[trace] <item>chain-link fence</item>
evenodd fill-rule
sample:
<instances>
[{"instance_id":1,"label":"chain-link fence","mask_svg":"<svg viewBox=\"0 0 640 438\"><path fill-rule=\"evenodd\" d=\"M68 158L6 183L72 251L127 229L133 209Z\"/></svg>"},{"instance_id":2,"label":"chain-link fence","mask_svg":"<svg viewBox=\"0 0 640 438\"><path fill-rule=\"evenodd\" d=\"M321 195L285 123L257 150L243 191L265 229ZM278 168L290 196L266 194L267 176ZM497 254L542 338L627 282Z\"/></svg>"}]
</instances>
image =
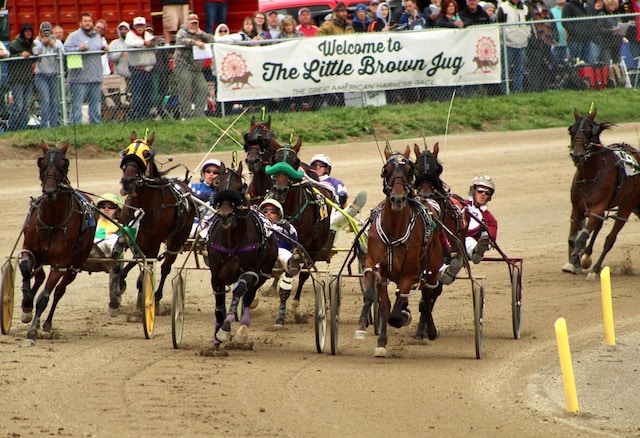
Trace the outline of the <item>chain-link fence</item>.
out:
<instances>
[{"instance_id":1,"label":"chain-link fence","mask_svg":"<svg viewBox=\"0 0 640 438\"><path fill-rule=\"evenodd\" d=\"M0 110L0 130L15 130L85 123L103 123L145 119L157 120L229 115L246 109L266 107L269 112L315 111L327 106L350 106L399 104L449 100L454 92L461 96L491 96L522 92L538 92L555 89L576 90L639 86L640 80L640 30L636 28L638 14L598 16L568 20L538 20L529 22L471 26L475 29L386 32L340 37L317 37L295 40L274 40L268 44L222 43L193 57L194 48L182 46L158 46L147 49L129 49L112 42L109 52L63 53L62 49L28 58L17 56L0 60L2 71ZM105 71L111 74L76 80L88 69L90 57L99 57ZM526 35L525 43L513 39L513 29ZM402 50L411 54L410 58L402 59ZM323 52L324 60L316 52Z\"/></svg>"}]
</instances>

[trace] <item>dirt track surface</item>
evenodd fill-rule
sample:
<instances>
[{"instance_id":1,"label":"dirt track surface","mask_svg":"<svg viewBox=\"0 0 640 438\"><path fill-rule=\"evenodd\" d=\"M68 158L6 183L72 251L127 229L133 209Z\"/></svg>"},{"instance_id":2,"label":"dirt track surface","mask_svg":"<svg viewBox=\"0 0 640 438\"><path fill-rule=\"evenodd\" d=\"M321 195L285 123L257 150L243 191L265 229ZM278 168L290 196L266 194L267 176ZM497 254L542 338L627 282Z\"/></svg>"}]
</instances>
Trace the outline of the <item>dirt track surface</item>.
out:
<instances>
[{"instance_id":1,"label":"dirt track surface","mask_svg":"<svg viewBox=\"0 0 640 438\"><path fill-rule=\"evenodd\" d=\"M126 322L126 313L132 311L134 278L130 276L123 314L111 319L107 314L107 275L80 273L55 313L53 339L38 339L34 347L22 347L27 328L20 320L20 280L17 276L16 303L11 334L0 337L0 388L4 398L0 429L6 437L55 435L79 437L141 436L370 437L403 436L583 436L638 436L638 323L640 319L640 295L637 291L637 243L640 233L636 217L623 229L605 264L611 267L616 333L621 341L616 348L604 347L599 284L560 271L566 260L570 207L568 191L574 169L568 156L566 128L539 131L462 135L428 139L430 145L439 139L445 179L455 193L464 194L473 175L486 172L495 178L498 188L490 206L499 221L499 245L511 257L524 257L522 339L513 340L511 321L511 286L506 263L485 262L474 268L474 276L485 276L484 358L475 360L471 282L461 279L446 288L433 313L441 335L437 341L413 341L417 315L417 297L411 299L415 322L409 327L389 330L390 359L373 358L376 339L371 328L367 340L353 340L361 303L357 280L344 278L338 356L315 353L313 317L314 298L310 285L305 289L299 310L306 322L296 322L292 316L283 330L273 328L278 298L261 296L250 327L254 350L230 350L227 357L212 357L202 354L210 349L214 325L214 300L210 290L207 271L188 271L184 341L180 350L172 349L171 316L156 317L154 338L145 340L141 325ZM29 197L40 193L34 159L0 161L0 191L3 200L0 252L9 256L27 211ZM334 162L334 175L344 180L353 196L362 189L370 193L366 211L383 197L379 174L382 162L375 144L369 143L303 149L303 160L319 152L329 153ZM581 411L579 416L566 414L553 324L559 316L567 319ZM102 159L81 158L78 164L80 188L95 193L118 191L119 159L115 156ZM602 136L605 142L626 141L637 146L637 124L618 127ZM173 159L195 169L202 156L180 155ZM171 307L171 284L166 284L164 306ZM337 256L327 271L337 273L342 258ZM215 153L215 157L230 162L230 153ZM413 141L393 143L397 151ZM71 181L76 185L75 165L71 165ZM340 242L348 246L351 236L343 235ZM596 245L599 254L603 238Z\"/></svg>"}]
</instances>

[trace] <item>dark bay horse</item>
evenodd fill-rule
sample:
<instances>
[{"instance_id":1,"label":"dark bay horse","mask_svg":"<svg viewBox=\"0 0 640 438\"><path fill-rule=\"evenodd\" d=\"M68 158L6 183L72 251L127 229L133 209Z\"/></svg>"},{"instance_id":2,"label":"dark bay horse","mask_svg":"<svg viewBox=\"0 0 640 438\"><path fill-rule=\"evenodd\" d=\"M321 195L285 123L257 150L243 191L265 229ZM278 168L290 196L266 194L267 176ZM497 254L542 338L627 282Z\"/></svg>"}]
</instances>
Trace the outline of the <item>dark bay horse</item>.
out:
<instances>
[{"instance_id":1,"label":"dark bay horse","mask_svg":"<svg viewBox=\"0 0 640 438\"><path fill-rule=\"evenodd\" d=\"M422 152L418 145L414 143L414 151L416 158L416 177L414 185L418 200L433 211L438 225L433 231L440 241L443 253L443 260L452 265L456 264L454 275L464 265L470 273L470 268L464 245L468 223L464 199L458 195L451 194L449 188L441 178L444 166L438 161L439 145L437 142L430 152L426 145ZM427 320L428 316L432 313L435 302L442 289L442 284L438 283L437 287L432 287L431 300L426 303L421 301L420 306L421 316L416 335L417 339L423 339L425 331L430 340L437 338L437 332L433 319ZM455 277L447 279L443 279L441 283L450 284ZM438 264L437 256L430 259L432 264ZM430 266L429 271L437 270L442 266ZM426 304L430 307L428 312L423 311Z\"/></svg>"},{"instance_id":2,"label":"dark bay horse","mask_svg":"<svg viewBox=\"0 0 640 438\"><path fill-rule=\"evenodd\" d=\"M123 172L121 182L121 194L127 196L120 220L121 224L127 224L132 220L133 212L141 208L145 213L137 233L136 242L143 254L149 258L157 258L162 243L166 243L166 251L159 259L164 258L161 269L161 277L155 295L156 306L162 298L164 283L178 254L189 235L197 210L194 201L187 195L190 191L187 185L181 180L166 178L166 173L159 170L154 160L155 151L151 147L155 138L153 133L149 139L139 139L133 130L129 146L121 152L121 168ZM127 274L136 264L130 263L122 270L121 279L125 278ZM138 278L138 305L141 305L141 278ZM119 305L119 303L110 303L110 307Z\"/></svg>"},{"instance_id":3,"label":"dark bay horse","mask_svg":"<svg viewBox=\"0 0 640 438\"><path fill-rule=\"evenodd\" d=\"M96 225L96 216L92 200L71 187L67 176L69 163L65 155L68 148L67 144L59 148L49 148L42 142L41 147L44 155L37 160L42 188L42 195L31 203L31 209L23 227L24 243L18 257L23 280L22 321L25 323L32 322L27 333L27 338L35 342L42 315L47 306L51 292L55 289L54 298L50 312L42 327L44 332L51 332L53 317L57 304L65 293L67 285L73 281L92 249ZM36 315L33 319L34 297L45 279L44 266L51 266L46 283L36 302ZM35 278L33 287L29 284L33 275Z\"/></svg>"},{"instance_id":4,"label":"dark bay horse","mask_svg":"<svg viewBox=\"0 0 640 438\"><path fill-rule=\"evenodd\" d=\"M293 146L288 145L282 146L278 144L273 160L273 165L267 167L267 173L271 176L273 185L271 196L282 204L286 219L296 228L298 235L298 242L307 252L313 261L328 261L331 256L331 241L329 243L331 207L324 201L327 197L331 199L333 195L329 189L317 185L312 186L310 182L304 180L304 172L300 169L301 161L297 156L302 144L302 140L299 136L297 143ZM291 292L280 290L280 310L275 324L279 326L284 324L286 312L286 303ZM299 280L294 299L294 307L298 306L304 282L310 277L309 271L303 270L299 273Z\"/></svg>"},{"instance_id":5,"label":"dark bay horse","mask_svg":"<svg viewBox=\"0 0 640 438\"><path fill-rule=\"evenodd\" d=\"M417 284L421 287L423 283L436 284L438 271L429 272L429 259L441 246L434 234L432 221L423 206L413 198L413 187L415 175L415 164L409 159L410 149L408 145L404 154L391 152L385 148L386 162L382 169L383 189L386 199L372 211L363 281L365 287L363 307L358 328L359 333L366 330L372 305L377 298L380 302L380 315L378 344L373 355L377 357L386 357L387 333L388 324L398 328L409 324L411 320L408 310L408 299L412 292L412 287ZM396 298L392 309L387 287L390 280L397 285ZM425 303L431 300L431 289L422 286L422 298ZM429 312L428 306L424 306L425 312Z\"/></svg>"},{"instance_id":6,"label":"dark bay horse","mask_svg":"<svg viewBox=\"0 0 640 438\"><path fill-rule=\"evenodd\" d=\"M600 140L601 132L612 127L612 123L604 122L598 124L595 120L597 111L593 106L587 115L581 115L574 109L575 123L568 129L571 138L570 155L576 168L571 188L571 199L572 207L569 240L569 262L563 266L562 271L576 274L581 272L581 268L588 269L591 263L590 257L595 239L605 219L614 218L614 224L605 241L602 253L592 268L587 279L598 279L606 255L613 247L617 235L633 211L640 218L640 152L626 143L604 146ZM586 241L592 236L588 247Z\"/></svg>"},{"instance_id":7,"label":"dark bay horse","mask_svg":"<svg viewBox=\"0 0 640 438\"><path fill-rule=\"evenodd\" d=\"M244 149L247 154L245 161L252 176L248 189L251 205L258 205L264 200L265 196L272 188L272 182L270 177L265 170L265 166L271 164L272 159L276 148L275 135L271 129L271 119L270 115L266 121L256 122L255 116L251 118L251 124L249 132L244 137Z\"/></svg>"},{"instance_id":8,"label":"dark bay horse","mask_svg":"<svg viewBox=\"0 0 640 438\"><path fill-rule=\"evenodd\" d=\"M217 211L213 218L210 228L207 242L209 265L211 273L211 284L215 297L215 311L216 323L213 343L217 347L220 343L231 339L231 324L236 322L237 308L242 298L242 310L239 327L235 336L236 343L247 343L250 323L250 308L257 290L269 278L277 257L277 245L275 235L267 231L265 224L268 219L260 217L258 211L250 207L244 196L247 188L242 179L242 162L237 169L227 168L218 181L218 191L215 197L215 207ZM230 307L227 313L225 297L225 286L234 285Z\"/></svg>"}]
</instances>

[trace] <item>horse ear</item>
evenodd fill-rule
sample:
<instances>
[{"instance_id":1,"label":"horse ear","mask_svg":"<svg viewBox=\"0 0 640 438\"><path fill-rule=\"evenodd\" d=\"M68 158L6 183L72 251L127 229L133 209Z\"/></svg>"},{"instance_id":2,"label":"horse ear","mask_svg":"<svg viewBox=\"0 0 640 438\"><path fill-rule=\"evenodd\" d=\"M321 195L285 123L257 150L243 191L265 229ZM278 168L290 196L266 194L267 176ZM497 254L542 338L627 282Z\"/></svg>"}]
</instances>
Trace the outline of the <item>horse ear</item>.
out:
<instances>
[{"instance_id":1,"label":"horse ear","mask_svg":"<svg viewBox=\"0 0 640 438\"><path fill-rule=\"evenodd\" d=\"M573 112L575 120L576 121L578 121L580 118L581 117L577 109L575 108L574 107L574 112Z\"/></svg>"},{"instance_id":2,"label":"horse ear","mask_svg":"<svg viewBox=\"0 0 640 438\"><path fill-rule=\"evenodd\" d=\"M268 129L270 129L271 121L271 115L269 115L267 121L265 125Z\"/></svg>"},{"instance_id":3,"label":"horse ear","mask_svg":"<svg viewBox=\"0 0 640 438\"><path fill-rule=\"evenodd\" d=\"M439 144L437 141L434 145L432 154L437 158L437 156L439 152Z\"/></svg>"},{"instance_id":4,"label":"horse ear","mask_svg":"<svg viewBox=\"0 0 640 438\"><path fill-rule=\"evenodd\" d=\"M282 147L277 141L274 137L272 140L272 145L276 151L282 148Z\"/></svg>"},{"instance_id":5,"label":"horse ear","mask_svg":"<svg viewBox=\"0 0 640 438\"><path fill-rule=\"evenodd\" d=\"M137 134L135 130L132 130L130 137L130 142L134 142L137 138Z\"/></svg>"},{"instance_id":6,"label":"horse ear","mask_svg":"<svg viewBox=\"0 0 640 438\"><path fill-rule=\"evenodd\" d=\"M421 152L419 147L415 142L414 145L414 152L417 159L419 157Z\"/></svg>"},{"instance_id":7,"label":"horse ear","mask_svg":"<svg viewBox=\"0 0 640 438\"><path fill-rule=\"evenodd\" d=\"M239 161L237 169L237 173L241 176L242 176L243 170L243 165L242 161Z\"/></svg>"},{"instance_id":8,"label":"horse ear","mask_svg":"<svg viewBox=\"0 0 640 438\"><path fill-rule=\"evenodd\" d=\"M40 146L43 152L43 154L46 154L48 151L48 146L45 141L41 141Z\"/></svg>"},{"instance_id":9,"label":"horse ear","mask_svg":"<svg viewBox=\"0 0 640 438\"><path fill-rule=\"evenodd\" d=\"M152 145L155 139L155 132L152 132L151 136L147 139L147 145L150 146Z\"/></svg>"},{"instance_id":10,"label":"horse ear","mask_svg":"<svg viewBox=\"0 0 640 438\"><path fill-rule=\"evenodd\" d=\"M302 138L303 137L299 136L297 141L295 145L291 148L298 154L301 147L302 143Z\"/></svg>"},{"instance_id":11,"label":"horse ear","mask_svg":"<svg viewBox=\"0 0 640 438\"><path fill-rule=\"evenodd\" d=\"M407 145L405 151L404 155L406 158L410 158L410 149L409 145Z\"/></svg>"},{"instance_id":12,"label":"horse ear","mask_svg":"<svg viewBox=\"0 0 640 438\"><path fill-rule=\"evenodd\" d=\"M388 160L389 160L392 154L388 147L385 147L384 150L385 159Z\"/></svg>"},{"instance_id":13,"label":"horse ear","mask_svg":"<svg viewBox=\"0 0 640 438\"><path fill-rule=\"evenodd\" d=\"M69 145L66 141L60 149L61 153L62 152L65 156L68 149Z\"/></svg>"},{"instance_id":14,"label":"horse ear","mask_svg":"<svg viewBox=\"0 0 640 438\"><path fill-rule=\"evenodd\" d=\"M252 116L251 120L250 121L250 128L253 128L255 126L256 122L255 116Z\"/></svg>"},{"instance_id":15,"label":"horse ear","mask_svg":"<svg viewBox=\"0 0 640 438\"><path fill-rule=\"evenodd\" d=\"M595 121L595 118L597 113L597 109L594 105L592 108L593 108L589 113L588 115L590 119L590 120Z\"/></svg>"}]
</instances>

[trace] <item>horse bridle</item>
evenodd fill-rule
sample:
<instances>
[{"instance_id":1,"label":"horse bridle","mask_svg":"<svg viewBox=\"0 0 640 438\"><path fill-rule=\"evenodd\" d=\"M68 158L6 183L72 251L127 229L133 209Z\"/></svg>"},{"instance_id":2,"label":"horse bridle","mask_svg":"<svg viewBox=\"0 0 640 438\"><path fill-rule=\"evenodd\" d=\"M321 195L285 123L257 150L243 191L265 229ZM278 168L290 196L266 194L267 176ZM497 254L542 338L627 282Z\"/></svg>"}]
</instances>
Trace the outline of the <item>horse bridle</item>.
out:
<instances>
[{"instance_id":1,"label":"horse bridle","mask_svg":"<svg viewBox=\"0 0 640 438\"><path fill-rule=\"evenodd\" d=\"M52 149L47 151L43 157L38 158L38 166L40 170L40 179L43 187L47 179L51 179L55 181L57 187L64 183L68 183L68 179L67 177L69 165L69 161L59 149ZM61 160L62 164L61 166L56 166L56 155L60 155L62 156ZM48 159L46 167L41 165Z\"/></svg>"},{"instance_id":2,"label":"horse bridle","mask_svg":"<svg viewBox=\"0 0 640 438\"><path fill-rule=\"evenodd\" d=\"M415 169L412 162L401 154L392 155L382 168L381 175L383 179L383 191L387 197L390 195L393 186L399 181L403 186L408 196L411 197L411 188L415 175ZM393 166L393 170L387 172L387 168L391 163ZM406 166L410 166L407 171L401 171ZM398 172L403 176L397 176ZM406 173L406 182L404 177ZM388 181L391 177L391 182Z\"/></svg>"},{"instance_id":3,"label":"horse bridle","mask_svg":"<svg viewBox=\"0 0 640 438\"><path fill-rule=\"evenodd\" d=\"M574 164L579 165L583 159L585 160L591 157L594 153L591 147L600 145L599 136L600 130L600 126L587 116L583 116L581 119L576 132L573 135L569 129L571 137L570 151L570 155ZM576 154L575 151L576 140L579 139L583 149L583 154ZM587 123L591 129L591 133L586 133L585 130Z\"/></svg>"}]
</instances>

